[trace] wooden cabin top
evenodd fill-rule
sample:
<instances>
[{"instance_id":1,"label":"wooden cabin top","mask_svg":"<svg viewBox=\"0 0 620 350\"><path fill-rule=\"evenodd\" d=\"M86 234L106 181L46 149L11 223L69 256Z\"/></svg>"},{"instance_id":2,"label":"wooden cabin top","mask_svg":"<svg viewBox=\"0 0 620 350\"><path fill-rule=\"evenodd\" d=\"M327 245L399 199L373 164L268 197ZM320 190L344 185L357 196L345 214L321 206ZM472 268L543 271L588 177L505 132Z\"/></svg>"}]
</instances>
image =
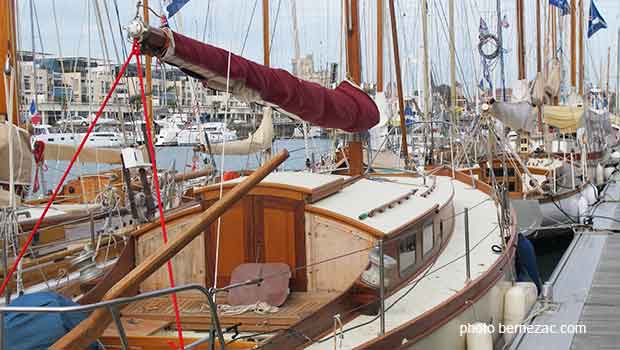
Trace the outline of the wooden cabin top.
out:
<instances>
[{"instance_id":1,"label":"wooden cabin top","mask_svg":"<svg viewBox=\"0 0 620 350\"><path fill-rule=\"evenodd\" d=\"M446 205L452 200L454 189L450 179L446 177L426 177L390 176L356 178L338 175L317 174L302 172L279 172L268 175L250 194L281 197L306 201L305 210L361 229L377 237L397 233L417 220ZM205 200L218 199L220 184L215 184L194 191ZM240 177L223 183L224 191L228 190L244 178Z\"/></svg>"}]
</instances>

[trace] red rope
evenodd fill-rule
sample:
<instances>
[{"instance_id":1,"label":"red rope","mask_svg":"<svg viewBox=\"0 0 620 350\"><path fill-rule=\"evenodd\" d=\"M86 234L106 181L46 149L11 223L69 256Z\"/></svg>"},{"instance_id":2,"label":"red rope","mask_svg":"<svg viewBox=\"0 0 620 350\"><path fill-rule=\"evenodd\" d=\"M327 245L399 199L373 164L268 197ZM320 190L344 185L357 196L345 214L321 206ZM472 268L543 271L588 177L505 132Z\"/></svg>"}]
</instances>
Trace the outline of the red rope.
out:
<instances>
[{"instance_id":1,"label":"red rope","mask_svg":"<svg viewBox=\"0 0 620 350\"><path fill-rule=\"evenodd\" d=\"M118 84L128 65L134 53L132 49L132 52L124 63L119 73L107 94L94 119L88 129L78 148L72 158L68 166L47 203L42 214L36 223L13 263L9 271L6 275L0 288L0 295L3 294L19 263L25 254L35 235L42 223L46 215L62 186L72 167L77 160L79 155L96 124L112 94ZM134 50L136 45L134 42Z\"/></svg>"},{"instance_id":2,"label":"red rope","mask_svg":"<svg viewBox=\"0 0 620 350\"><path fill-rule=\"evenodd\" d=\"M164 244L167 244L168 238L164 213L158 177L158 172L156 162L155 152L152 139L152 135L148 115L148 109L144 87L140 57L140 48L136 41L134 45L133 53L136 57L139 82L146 126L147 140L148 147L152 164L153 179L158 205L159 215ZM179 309L176 294L171 294L171 298L174 310L176 325L178 333L180 349L184 350L184 343ZM175 287L171 260L168 260L167 265L168 276L171 288Z\"/></svg>"},{"instance_id":3,"label":"red rope","mask_svg":"<svg viewBox=\"0 0 620 350\"><path fill-rule=\"evenodd\" d=\"M42 140L38 140L34 142L33 155L36 165L35 175L33 183L33 192L37 193L40 187L39 180L39 170L45 171L46 169L44 166L44 154L45 144Z\"/></svg>"}]
</instances>

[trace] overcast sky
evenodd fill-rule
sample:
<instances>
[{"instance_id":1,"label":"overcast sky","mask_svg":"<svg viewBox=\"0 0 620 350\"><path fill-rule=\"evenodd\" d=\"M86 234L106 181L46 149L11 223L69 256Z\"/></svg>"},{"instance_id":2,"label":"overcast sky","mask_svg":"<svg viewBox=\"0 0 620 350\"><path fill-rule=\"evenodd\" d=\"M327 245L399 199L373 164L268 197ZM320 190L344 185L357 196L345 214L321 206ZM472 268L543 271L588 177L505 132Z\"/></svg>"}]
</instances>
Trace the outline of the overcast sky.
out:
<instances>
[{"instance_id":1,"label":"overcast sky","mask_svg":"<svg viewBox=\"0 0 620 350\"><path fill-rule=\"evenodd\" d=\"M262 61L262 12L260 0L192 0L170 21L173 28L185 34L232 50L256 61ZM35 27L35 43L37 50L55 54L88 56L89 52L94 56L105 57L92 0L33 0L36 12ZM316 65L324 67L328 62L339 62L341 13L339 0L297 0L297 16L299 24L299 38L302 54L314 54ZM457 0L457 49L459 57L459 80L472 84L480 78L480 59L476 52L479 18L485 19L494 32L496 27L495 0ZM413 90L418 80L421 25L420 21L419 0L396 0L397 8L399 37L405 84L408 91ZM601 66L606 69L607 47L612 47L612 83L615 88L618 25L620 21L620 0L596 0L597 5L610 26L587 41L588 79L598 82ZM271 0L271 26L273 35L271 55L272 65L290 70L294 39L290 0ZM429 19L430 42L429 49L435 75L440 82L449 81L446 20L448 0L428 0L431 15ZM129 44L119 34L118 22L127 24L135 14L135 0L118 0L118 20L114 0L99 0L110 59L116 60L112 41L118 46ZM365 81L375 81L375 0L361 0L361 16ZM507 16L510 26L504 31L506 54L507 82L516 79L515 15L514 0L502 0L503 14ZM526 0L528 74L531 79L535 72L534 0ZM20 38L21 49L32 50L30 0L19 0ZM390 80L393 75L392 57L386 52L386 79ZM160 0L150 0L151 7L160 13L166 4ZM105 6L109 11L113 34L109 29ZM386 51L391 52L390 37L386 34ZM586 19L590 0L585 0ZM565 56L571 52L565 47ZM56 11L56 20L54 16L54 3Z\"/></svg>"}]
</instances>

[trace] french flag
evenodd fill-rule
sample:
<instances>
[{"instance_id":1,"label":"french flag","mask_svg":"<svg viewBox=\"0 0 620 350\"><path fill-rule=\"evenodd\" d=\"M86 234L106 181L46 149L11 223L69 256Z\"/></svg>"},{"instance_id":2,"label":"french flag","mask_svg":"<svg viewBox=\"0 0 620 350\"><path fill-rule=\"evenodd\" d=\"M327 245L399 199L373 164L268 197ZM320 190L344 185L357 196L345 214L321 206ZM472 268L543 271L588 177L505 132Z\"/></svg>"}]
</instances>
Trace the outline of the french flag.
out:
<instances>
[{"instance_id":1,"label":"french flag","mask_svg":"<svg viewBox=\"0 0 620 350\"><path fill-rule=\"evenodd\" d=\"M35 125L41 123L41 117L37 109L36 103L34 99L33 99L29 108L30 114L30 119L31 123Z\"/></svg>"}]
</instances>

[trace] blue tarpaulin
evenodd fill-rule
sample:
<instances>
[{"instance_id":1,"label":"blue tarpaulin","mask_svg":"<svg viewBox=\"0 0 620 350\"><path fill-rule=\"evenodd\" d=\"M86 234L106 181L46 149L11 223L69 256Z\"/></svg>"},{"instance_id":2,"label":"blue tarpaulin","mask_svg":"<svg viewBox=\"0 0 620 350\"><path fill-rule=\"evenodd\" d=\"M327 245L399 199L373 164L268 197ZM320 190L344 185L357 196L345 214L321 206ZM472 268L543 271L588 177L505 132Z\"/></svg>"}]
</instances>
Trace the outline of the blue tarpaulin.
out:
<instances>
[{"instance_id":1,"label":"blue tarpaulin","mask_svg":"<svg viewBox=\"0 0 620 350\"><path fill-rule=\"evenodd\" d=\"M10 350L47 350L54 342L62 337L82 321L87 318L88 314L82 313L7 313L5 316L5 349ZM76 306L76 303L58 294L49 292L42 292L40 293L34 293L22 296L12 301L9 306L36 306L57 307Z\"/></svg>"}]
</instances>

